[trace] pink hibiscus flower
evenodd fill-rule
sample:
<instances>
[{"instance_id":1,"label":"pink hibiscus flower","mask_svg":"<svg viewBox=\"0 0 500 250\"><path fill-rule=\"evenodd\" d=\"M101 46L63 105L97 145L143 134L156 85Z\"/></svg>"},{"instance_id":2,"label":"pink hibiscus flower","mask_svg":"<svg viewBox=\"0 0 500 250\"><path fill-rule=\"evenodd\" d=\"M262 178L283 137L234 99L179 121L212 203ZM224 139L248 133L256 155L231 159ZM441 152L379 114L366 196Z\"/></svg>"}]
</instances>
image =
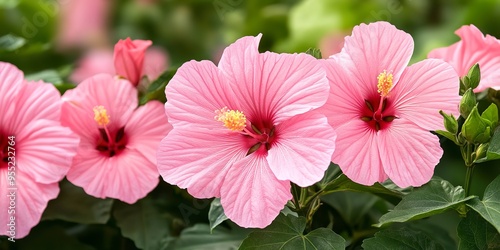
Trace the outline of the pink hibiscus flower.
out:
<instances>
[{"instance_id":1,"label":"pink hibiscus flower","mask_svg":"<svg viewBox=\"0 0 500 250\"><path fill-rule=\"evenodd\" d=\"M344 173L353 181L366 185L385 181L388 177L400 187L419 186L429 181L433 174L433 170L443 153L437 136L430 133L429 130L444 129L443 120L438 111L442 110L447 113L457 113L459 100L458 91L459 85L457 75L449 64L437 59L428 59L407 67L413 51L413 41L411 36L386 22L378 22L367 25L363 24L354 28L351 36L346 37L342 52L324 61L330 83L336 89L330 91L330 96L327 103L322 109L337 132L336 150L332 157L332 161L338 164Z\"/></svg>"},{"instance_id":2,"label":"pink hibiscus flower","mask_svg":"<svg viewBox=\"0 0 500 250\"><path fill-rule=\"evenodd\" d=\"M161 142L158 154L158 167L164 180L187 190L193 196L199 198L220 197L225 214L232 220L242 227L264 227L270 224L291 197L290 181L304 187L311 185L320 180L329 164L334 148L335 132L328 123L326 117L314 111L326 102L329 88L325 73L318 61L306 54L279 54L268 52L261 54L257 51L261 35L254 37L243 37L225 49L218 67L207 61L185 63L177 72L166 88L167 101L165 109L174 128Z\"/></svg>"},{"instance_id":3,"label":"pink hibiscus flower","mask_svg":"<svg viewBox=\"0 0 500 250\"><path fill-rule=\"evenodd\" d=\"M474 64L479 63L481 74L481 80L479 86L473 90L476 92L481 92L488 88L500 90L500 41L494 37L489 35L484 36L480 30L473 25L463 26L455 32L462 40L448 47L440 48L432 50L428 55L429 58L437 58L442 59L451 64L458 74L460 76L465 76Z\"/></svg>"},{"instance_id":4,"label":"pink hibiscus flower","mask_svg":"<svg viewBox=\"0 0 500 250\"><path fill-rule=\"evenodd\" d=\"M40 220L49 200L56 198L59 192L58 182L64 177L71 165L72 158L76 153L79 138L68 128L62 127L59 121L61 112L61 104L60 95L53 85L41 82L26 82L21 71L11 64L0 62L0 115L0 158L0 215L0 235L6 235L13 238L24 238Z\"/></svg>"},{"instance_id":5,"label":"pink hibiscus flower","mask_svg":"<svg viewBox=\"0 0 500 250\"><path fill-rule=\"evenodd\" d=\"M142 106L138 107L137 90L127 81L118 79L106 74L101 74L90 78L79 84L75 89L69 90L63 95L62 124L68 126L81 137L81 141L78 152L73 161L73 165L67 175L68 180L74 184L83 187L88 194L101 198L109 197L119 199L128 203L133 203L145 196L159 183L159 175L156 165L156 150L160 141L168 132L171 128L164 113L163 104L153 100Z\"/></svg>"}]
</instances>

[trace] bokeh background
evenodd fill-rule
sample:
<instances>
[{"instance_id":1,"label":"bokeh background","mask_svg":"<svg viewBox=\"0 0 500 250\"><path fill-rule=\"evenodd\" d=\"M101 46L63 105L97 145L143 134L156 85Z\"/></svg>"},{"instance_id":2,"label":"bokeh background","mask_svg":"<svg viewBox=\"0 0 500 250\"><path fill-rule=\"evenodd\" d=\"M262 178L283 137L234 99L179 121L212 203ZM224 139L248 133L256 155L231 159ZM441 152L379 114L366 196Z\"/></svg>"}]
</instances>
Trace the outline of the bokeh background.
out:
<instances>
[{"instance_id":1,"label":"bokeh background","mask_svg":"<svg viewBox=\"0 0 500 250\"><path fill-rule=\"evenodd\" d=\"M312 47L320 48L324 58L339 51L342 46L344 36L349 35L355 25L381 20L386 20L412 35L415 41L415 49L412 62L424 59L431 49L450 45L459 39L453 32L462 25L474 24L484 33L500 38L500 1L496 0L341 0L0 0L0 61L11 62L33 78L39 77L58 85L72 86L70 75L79 64L79 60L88 53L97 50L110 50L118 40L126 38L151 40L154 46L162 49L168 56L168 68L175 68L190 60L210 60L217 62L224 48L241 36L263 34L260 51L303 52ZM436 175L448 180L455 185L463 185L465 177L465 168L458 149L454 144L442 139L445 154L436 170ZM482 195L485 186L500 174L500 160L477 165L470 194ZM453 227L458 220L452 221L445 214L436 219L441 223L448 223Z\"/></svg>"}]
</instances>

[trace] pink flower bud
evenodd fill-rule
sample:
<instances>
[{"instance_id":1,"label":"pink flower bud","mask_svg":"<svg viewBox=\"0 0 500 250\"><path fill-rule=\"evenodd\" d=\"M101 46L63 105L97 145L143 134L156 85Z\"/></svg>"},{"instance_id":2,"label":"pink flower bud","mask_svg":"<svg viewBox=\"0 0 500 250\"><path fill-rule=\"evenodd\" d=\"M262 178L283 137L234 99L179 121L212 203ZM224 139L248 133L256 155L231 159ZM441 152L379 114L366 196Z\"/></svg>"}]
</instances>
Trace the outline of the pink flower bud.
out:
<instances>
[{"instance_id":1,"label":"pink flower bud","mask_svg":"<svg viewBox=\"0 0 500 250\"><path fill-rule=\"evenodd\" d=\"M150 40L132 40L128 38L124 40L120 40L115 44L114 51L114 63L116 74L125 78L129 80L135 86L139 85L143 71L144 58L147 48L153 44Z\"/></svg>"}]
</instances>

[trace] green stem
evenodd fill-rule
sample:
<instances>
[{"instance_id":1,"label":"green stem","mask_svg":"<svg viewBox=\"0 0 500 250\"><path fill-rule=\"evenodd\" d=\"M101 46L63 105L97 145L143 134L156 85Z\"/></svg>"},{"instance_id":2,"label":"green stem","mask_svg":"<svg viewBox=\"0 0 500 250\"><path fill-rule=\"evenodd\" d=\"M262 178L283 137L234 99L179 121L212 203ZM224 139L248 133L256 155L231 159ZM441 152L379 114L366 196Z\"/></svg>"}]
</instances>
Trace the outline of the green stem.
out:
<instances>
[{"instance_id":1,"label":"green stem","mask_svg":"<svg viewBox=\"0 0 500 250\"><path fill-rule=\"evenodd\" d=\"M466 173L465 186L464 184L465 193L465 197L467 197L469 196L470 188L472 181L472 176L474 168L474 166L473 164L469 166L467 166Z\"/></svg>"},{"instance_id":2,"label":"green stem","mask_svg":"<svg viewBox=\"0 0 500 250\"><path fill-rule=\"evenodd\" d=\"M292 188L292 193L293 199L295 206L296 211L298 212L303 209L302 208L300 202L300 193L299 191L300 187L293 183L291 184Z\"/></svg>"}]
</instances>

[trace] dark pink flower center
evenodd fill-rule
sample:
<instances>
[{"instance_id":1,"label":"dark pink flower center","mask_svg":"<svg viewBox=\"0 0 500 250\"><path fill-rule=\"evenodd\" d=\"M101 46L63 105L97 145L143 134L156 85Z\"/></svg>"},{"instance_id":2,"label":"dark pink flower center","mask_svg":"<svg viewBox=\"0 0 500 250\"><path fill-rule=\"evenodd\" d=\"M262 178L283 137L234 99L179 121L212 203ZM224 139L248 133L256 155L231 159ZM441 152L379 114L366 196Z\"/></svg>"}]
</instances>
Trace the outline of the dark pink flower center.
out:
<instances>
[{"instance_id":1,"label":"dark pink flower center","mask_svg":"<svg viewBox=\"0 0 500 250\"><path fill-rule=\"evenodd\" d=\"M121 127L118 131L108 131L111 133L107 133L104 128L99 128L100 135L98 139L96 145L97 143L96 149L101 152L104 156L112 157L121 153L126 147L128 140L125 134L125 128Z\"/></svg>"},{"instance_id":2,"label":"dark pink flower center","mask_svg":"<svg viewBox=\"0 0 500 250\"><path fill-rule=\"evenodd\" d=\"M4 135L4 134L0 132L0 169L7 168L9 160L9 141L8 137ZM10 148L14 148L15 150L15 146L14 146ZM11 150L10 152L12 152L15 152ZM12 157L12 153L11 154Z\"/></svg>"},{"instance_id":3,"label":"dark pink flower center","mask_svg":"<svg viewBox=\"0 0 500 250\"><path fill-rule=\"evenodd\" d=\"M393 109L391 101L385 97L382 97L377 95L373 95L373 97L365 99L365 104L362 109L360 119L366 122L369 127L376 131L382 130L387 128L393 120L397 118L394 114L394 109Z\"/></svg>"},{"instance_id":4,"label":"dark pink flower center","mask_svg":"<svg viewBox=\"0 0 500 250\"><path fill-rule=\"evenodd\" d=\"M248 149L247 155L251 154L257 151L262 152L267 152L273 145L277 137L275 129L275 126L270 123L257 123L255 124L250 124L251 129L246 129L247 133L243 133L244 136L253 138L253 142L252 146Z\"/></svg>"}]
</instances>

